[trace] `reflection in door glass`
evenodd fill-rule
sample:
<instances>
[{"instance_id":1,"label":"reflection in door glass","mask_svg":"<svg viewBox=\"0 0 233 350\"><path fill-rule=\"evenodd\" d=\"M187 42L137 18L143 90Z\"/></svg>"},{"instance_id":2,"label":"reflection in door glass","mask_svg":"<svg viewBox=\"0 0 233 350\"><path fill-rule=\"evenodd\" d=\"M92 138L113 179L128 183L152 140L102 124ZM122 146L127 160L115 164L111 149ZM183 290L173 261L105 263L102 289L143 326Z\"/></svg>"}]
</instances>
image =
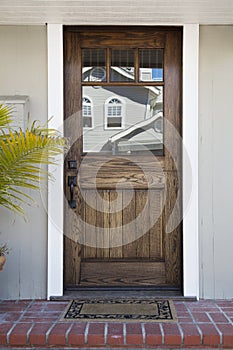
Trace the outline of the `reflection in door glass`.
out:
<instances>
[{"instance_id":1,"label":"reflection in door glass","mask_svg":"<svg viewBox=\"0 0 233 350\"><path fill-rule=\"evenodd\" d=\"M158 82L163 81L163 50L161 49L140 49L139 52L139 73L140 81L146 82L147 81L154 81Z\"/></svg>"},{"instance_id":2,"label":"reflection in door glass","mask_svg":"<svg viewBox=\"0 0 233 350\"><path fill-rule=\"evenodd\" d=\"M106 50L104 49L83 49L82 52L82 81L95 81L97 82L102 81L106 81Z\"/></svg>"},{"instance_id":3,"label":"reflection in door glass","mask_svg":"<svg viewBox=\"0 0 233 350\"><path fill-rule=\"evenodd\" d=\"M84 105L88 99L91 103L91 115L92 121L90 125L95 127L85 127L83 130L83 152L110 152L113 154L130 154L150 150L159 155L163 155L163 87L147 86L83 86L82 90L83 102L83 111L85 111ZM88 118L84 113L82 118Z\"/></svg>"},{"instance_id":4,"label":"reflection in door glass","mask_svg":"<svg viewBox=\"0 0 233 350\"><path fill-rule=\"evenodd\" d=\"M119 50L113 49L115 50L111 50L111 64L110 77L111 81L120 82L125 81L123 82L131 81L131 83L134 79L134 50L130 49L131 50Z\"/></svg>"}]
</instances>

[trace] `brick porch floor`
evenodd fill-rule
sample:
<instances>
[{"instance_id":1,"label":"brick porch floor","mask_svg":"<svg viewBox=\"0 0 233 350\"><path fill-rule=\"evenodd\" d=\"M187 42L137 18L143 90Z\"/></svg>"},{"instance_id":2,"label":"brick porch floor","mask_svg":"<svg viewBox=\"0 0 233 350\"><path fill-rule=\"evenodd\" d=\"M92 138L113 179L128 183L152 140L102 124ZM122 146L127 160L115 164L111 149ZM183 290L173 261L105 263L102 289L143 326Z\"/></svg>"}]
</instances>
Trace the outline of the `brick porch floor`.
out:
<instances>
[{"instance_id":1,"label":"brick porch floor","mask_svg":"<svg viewBox=\"0 0 233 350\"><path fill-rule=\"evenodd\" d=\"M63 322L59 321L62 314L69 302L63 301L33 301L0 301L0 348L12 347L25 347L44 348L48 347L61 348L94 348L99 347L106 348L164 348L168 349L175 348L227 348L233 349L233 301L210 300L194 302L180 301L174 301L178 317L178 323L155 323L123 322L119 323L109 322L104 323L90 322Z\"/></svg>"}]
</instances>

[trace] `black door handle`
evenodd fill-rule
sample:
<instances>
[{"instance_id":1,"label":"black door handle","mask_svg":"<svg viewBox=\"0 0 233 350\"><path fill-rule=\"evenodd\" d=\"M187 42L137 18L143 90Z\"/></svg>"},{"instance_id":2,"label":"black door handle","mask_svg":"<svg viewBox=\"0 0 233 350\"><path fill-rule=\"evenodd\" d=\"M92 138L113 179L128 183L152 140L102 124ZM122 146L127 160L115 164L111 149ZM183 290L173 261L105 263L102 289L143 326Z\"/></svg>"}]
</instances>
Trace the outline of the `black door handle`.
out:
<instances>
[{"instance_id":1,"label":"black door handle","mask_svg":"<svg viewBox=\"0 0 233 350\"><path fill-rule=\"evenodd\" d=\"M73 199L74 191L74 187L77 186L77 176L68 176L68 185L70 188L70 200L68 200L69 206L70 208L75 209L76 207L76 200Z\"/></svg>"}]
</instances>

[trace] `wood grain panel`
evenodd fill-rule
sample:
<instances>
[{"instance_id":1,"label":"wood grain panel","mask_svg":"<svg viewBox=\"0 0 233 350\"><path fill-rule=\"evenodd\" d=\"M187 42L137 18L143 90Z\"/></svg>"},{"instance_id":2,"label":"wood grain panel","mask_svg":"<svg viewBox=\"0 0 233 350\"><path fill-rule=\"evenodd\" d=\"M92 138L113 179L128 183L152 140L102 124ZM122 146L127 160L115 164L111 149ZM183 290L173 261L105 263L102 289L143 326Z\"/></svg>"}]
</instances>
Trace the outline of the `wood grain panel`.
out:
<instances>
[{"instance_id":1,"label":"wood grain panel","mask_svg":"<svg viewBox=\"0 0 233 350\"><path fill-rule=\"evenodd\" d=\"M127 262L104 262L95 261L91 262L81 262L81 275L80 286L136 286L165 285L165 268L164 263L152 262L139 262L135 261Z\"/></svg>"},{"instance_id":2,"label":"wood grain panel","mask_svg":"<svg viewBox=\"0 0 233 350\"><path fill-rule=\"evenodd\" d=\"M96 222L97 214L95 209L96 205L96 193L93 191L86 191L85 194L85 200L84 204L85 208L85 219L84 217L85 223L85 229L84 227L85 233L84 254L84 258L88 257L91 258L96 258L97 254L97 248L96 250L97 242L96 228L97 224ZM92 204L92 206L88 204L88 203Z\"/></svg>"},{"instance_id":3,"label":"wood grain panel","mask_svg":"<svg viewBox=\"0 0 233 350\"><path fill-rule=\"evenodd\" d=\"M150 259L156 259L160 260L164 259L164 243L163 220L163 204L164 206L163 197L163 191L155 191L151 190L148 192L149 200L149 212L148 214L150 222L149 241L149 245L150 251L149 253Z\"/></svg>"},{"instance_id":4,"label":"wood grain panel","mask_svg":"<svg viewBox=\"0 0 233 350\"><path fill-rule=\"evenodd\" d=\"M104 155L88 155L83 163L79 173L80 185L83 188L87 188L112 189L116 188L116 184L120 188L131 188L132 185L136 189L147 189L149 185L152 188L164 188L165 184L165 179L163 171L164 170L163 165L164 160L161 157L161 162L156 162L157 158L152 155L136 156L131 156L129 161L128 157L122 158L109 155Z\"/></svg>"},{"instance_id":5,"label":"wood grain panel","mask_svg":"<svg viewBox=\"0 0 233 350\"><path fill-rule=\"evenodd\" d=\"M109 192L108 190L104 190L102 191L103 201L103 218L104 236L104 246L108 247L104 249L104 258L109 258L109 243L110 233L109 228L110 224L109 213Z\"/></svg>"},{"instance_id":6,"label":"wood grain panel","mask_svg":"<svg viewBox=\"0 0 233 350\"><path fill-rule=\"evenodd\" d=\"M181 225L176 226L180 219L181 201L181 196L180 198L180 202L175 211L174 208L176 202L178 189L178 177L177 172L167 172L167 190L169 194L165 201L165 209L166 227L164 228L165 234L165 253L166 271L166 275L167 283L174 285L180 285L181 281ZM173 224L174 228L170 233L167 227L169 220ZM171 213L172 213L174 210L173 222L172 221ZM176 189L174 192L174 188Z\"/></svg>"},{"instance_id":7,"label":"wood grain panel","mask_svg":"<svg viewBox=\"0 0 233 350\"><path fill-rule=\"evenodd\" d=\"M110 201L109 205L110 211L110 244L110 248L109 257L112 258L122 258L122 191L110 191L109 201ZM112 229L114 229L114 231L111 230Z\"/></svg>"},{"instance_id":8,"label":"wood grain panel","mask_svg":"<svg viewBox=\"0 0 233 350\"><path fill-rule=\"evenodd\" d=\"M68 237L64 236L64 250L66 253L69 252L69 255L67 254L64 255L64 269L65 273L64 275L65 279L64 281L66 286L73 285L78 285L80 281L80 274L81 268L80 264L81 262L81 258L80 245L75 242L75 241L68 238Z\"/></svg>"},{"instance_id":9,"label":"wood grain panel","mask_svg":"<svg viewBox=\"0 0 233 350\"><path fill-rule=\"evenodd\" d=\"M108 27L103 30L96 28L96 32L90 31L92 32L87 31L79 33L79 40L81 48L89 47L96 48L104 46L104 47L125 48L133 48L137 47L144 48L163 48L165 43L165 33L156 31L153 28L152 30L148 27L141 30L121 30L116 28L115 35L112 34L112 29L108 30ZM96 34L98 31L98 42L96 39Z\"/></svg>"},{"instance_id":10,"label":"wood grain panel","mask_svg":"<svg viewBox=\"0 0 233 350\"><path fill-rule=\"evenodd\" d=\"M148 208L146 211L145 208L148 204L148 191L142 190L138 191L136 191L135 198L135 216L138 220L137 221L136 230L137 236L141 237L135 242L137 242L137 246L136 257L141 259L142 258L149 259L150 242L149 241L149 233L147 229L148 226L149 228L148 215Z\"/></svg>"},{"instance_id":11,"label":"wood grain panel","mask_svg":"<svg viewBox=\"0 0 233 350\"><path fill-rule=\"evenodd\" d=\"M135 258L137 250L136 233L135 211L135 193L134 191L130 191L124 190L123 193L123 206L124 210L123 215L123 248L122 246L123 254L123 258ZM128 225L126 224L130 224L130 226ZM130 243L128 243L129 241L130 239Z\"/></svg>"}]
</instances>

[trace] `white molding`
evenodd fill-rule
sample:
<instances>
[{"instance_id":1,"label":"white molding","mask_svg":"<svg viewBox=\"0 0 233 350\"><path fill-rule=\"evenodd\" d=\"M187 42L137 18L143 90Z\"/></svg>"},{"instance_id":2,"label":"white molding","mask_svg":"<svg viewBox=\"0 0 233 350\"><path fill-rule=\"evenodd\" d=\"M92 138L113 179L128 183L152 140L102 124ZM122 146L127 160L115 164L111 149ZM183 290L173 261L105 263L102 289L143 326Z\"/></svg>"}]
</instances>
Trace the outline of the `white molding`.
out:
<instances>
[{"instance_id":1,"label":"white molding","mask_svg":"<svg viewBox=\"0 0 233 350\"><path fill-rule=\"evenodd\" d=\"M187 152L190 163L186 163L185 158L183 164L183 201L185 212L183 223L183 286L184 296L188 296L199 297L199 258L198 235L198 81L199 39L199 24L185 24L183 27L184 31L183 42L183 136L184 148ZM56 168L55 176L57 180L53 183L49 183L48 206L48 299L51 296L61 296L63 293L63 164L61 159L61 166ZM63 57L62 24L49 24L48 30L48 116L54 116L52 123L54 127L59 128L63 122ZM186 196L190 191L190 185L192 189L191 197L188 204L188 208L186 208ZM192 173L192 183L190 183L190 164Z\"/></svg>"},{"instance_id":2,"label":"white molding","mask_svg":"<svg viewBox=\"0 0 233 350\"><path fill-rule=\"evenodd\" d=\"M51 171L55 180L48 183L48 268L47 297L53 296L59 296L63 295L63 157L60 157L58 166L49 166L49 171ZM63 133L63 49L63 26L60 24L48 24L47 27L48 65L48 119L53 118L49 122L50 127L58 129Z\"/></svg>"},{"instance_id":3,"label":"white molding","mask_svg":"<svg viewBox=\"0 0 233 350\"><path fill-rule=\"evenodd\" d=\"M183 156L187 152L188 159L183 157L183 207L184 211L183 226L183 288L184 296L193 296L199 298L199 257L198 224L198 86L199 64L199 24L188 24L184 25L183 40L183 141L184 149ZM191 198L187 197L191 190Z\"/></svg>"}]
</instances>

